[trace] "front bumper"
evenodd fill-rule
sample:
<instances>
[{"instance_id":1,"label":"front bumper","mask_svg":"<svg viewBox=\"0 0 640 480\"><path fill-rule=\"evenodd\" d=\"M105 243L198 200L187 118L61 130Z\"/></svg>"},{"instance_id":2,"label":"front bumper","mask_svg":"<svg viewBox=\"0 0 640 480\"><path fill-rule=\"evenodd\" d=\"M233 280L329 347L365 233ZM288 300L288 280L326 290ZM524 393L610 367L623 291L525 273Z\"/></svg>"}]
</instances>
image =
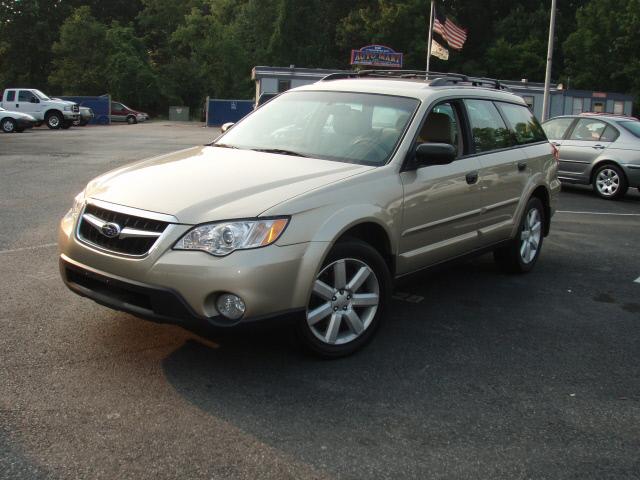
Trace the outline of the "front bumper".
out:
<instances>
[{"instance_id":1,"label":"front bumper","mask_svg":"<svg viewBox=\"0 0 640 480\"><path fill-rule=\"evenodd\" d=\"M204 252L171 250L172 245L191 227L187 225L174 225L145 258L129 258L98 250L78 240L75 230L75 219L67 216L62 220L59 235L60 261L63 280L72 291L115 309L128 311L142 317L177 323L181 323L186 318L219 326L229 326L259 318L268 318L286 313L305 311L312 284L328 245L324 242L313 242L284 246L273 245L258 249L237 251L225 257L214 257ZM218 295L229 292L241 296L247 306L243 319L234 322L219 315L215 305Z\"/></svg>"},{"instance_id":2,"label":"front bumper","mask_svg":"<svg viewBox=\"0 0 640 480\"><path fill-rule=\"evenodd\" d=\"M65 120L72 120L74 121L79 119L80 118L80 114L76 112L68 111L63 111L62 113Z\"/></svg>"},{"instance_id":3,"label":"front bumper","mask_svg":"<svg viewBox=\"0 0 640 480\"><path fill-rule=\"evenodd\" d=\"M624 170L628 181L629 187L636 188L640 188L640 165L627 164L622 166Z\"/></svg>"},{"instance_id":4,"label":"front bumper","mask_svg":"<svg viewBox=\"0 0 640 480\"><path fill-rule=\"evenodd\" d=\"M33 128L36 122L26 119L19 118L17 119L16 120L17 128L26 129Z\"/></svg>"}]
</instances>

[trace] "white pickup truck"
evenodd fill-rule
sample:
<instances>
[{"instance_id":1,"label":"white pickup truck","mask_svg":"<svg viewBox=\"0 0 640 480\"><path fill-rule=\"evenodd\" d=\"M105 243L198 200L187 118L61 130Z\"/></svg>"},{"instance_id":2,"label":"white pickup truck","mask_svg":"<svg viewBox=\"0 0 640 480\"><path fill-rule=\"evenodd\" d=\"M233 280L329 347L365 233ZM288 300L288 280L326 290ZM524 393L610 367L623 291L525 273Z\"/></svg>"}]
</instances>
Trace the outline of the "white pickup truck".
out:
<instances>
[{"instance_id":1,"label":"white pickup truck","mask_svg":"<svg viewBox=\"0 0 640 480\"><path fill-rule=\"evenodd\" d=\"M73 122L79 120L79 108L77 104L73 102L56 99L52 99L37 89L21 88L11 88L4 91L0 106L6 109L28 114L35 118L39 125L44 121L50 129L56 129L61 128L66 129L72 126Z\"/></svg>"}]
</instances>

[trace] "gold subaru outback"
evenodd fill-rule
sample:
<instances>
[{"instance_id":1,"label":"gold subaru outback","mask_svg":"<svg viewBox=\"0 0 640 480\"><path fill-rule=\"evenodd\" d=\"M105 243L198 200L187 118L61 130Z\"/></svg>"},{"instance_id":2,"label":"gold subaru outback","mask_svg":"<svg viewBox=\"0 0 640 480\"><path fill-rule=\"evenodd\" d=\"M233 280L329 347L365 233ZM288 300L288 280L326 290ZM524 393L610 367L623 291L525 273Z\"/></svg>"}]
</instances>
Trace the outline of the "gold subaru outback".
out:
<instances>
[{"instance_id":1,"label":"gold subaru outback","mask_svg":"<svg viewBox=\"0 0 640 480\"><path fill-rule=\"evenodd\" d=\"M457 75L393 74L386 72L331 76L313 85L295 88L269 101L236 124L225 128L213 143L134 163L91 180L62 220L59 235L61 274L68 288L105 306L161 322L231 327L257 321L291 320L304 346L327 358L350 354L370 341L382 322L395 279L470 254L492 251L497 262L511 272L529 272L538 260L560 186L557 176L557 152L522 99L504 89L499 82Z\"/></svg>"}]
</instances>

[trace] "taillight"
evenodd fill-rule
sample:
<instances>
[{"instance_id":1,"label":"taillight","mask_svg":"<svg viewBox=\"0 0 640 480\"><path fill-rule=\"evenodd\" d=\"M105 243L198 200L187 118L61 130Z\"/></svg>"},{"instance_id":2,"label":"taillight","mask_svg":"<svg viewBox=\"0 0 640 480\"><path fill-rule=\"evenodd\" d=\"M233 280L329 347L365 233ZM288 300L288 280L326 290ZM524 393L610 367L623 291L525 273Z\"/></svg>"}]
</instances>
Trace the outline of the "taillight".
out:
<instances>
[{"instance_id":1,"label":"taillight","mask_svg":"<svg viewBox=\"0 0 640 480\"><path fill-rule=\"evenodd\" d=\"M559 156L559 149L554 144L550 144L552 152L552 154L557 164L559 164L560 157Z\"/></svg>"}]
</instances>

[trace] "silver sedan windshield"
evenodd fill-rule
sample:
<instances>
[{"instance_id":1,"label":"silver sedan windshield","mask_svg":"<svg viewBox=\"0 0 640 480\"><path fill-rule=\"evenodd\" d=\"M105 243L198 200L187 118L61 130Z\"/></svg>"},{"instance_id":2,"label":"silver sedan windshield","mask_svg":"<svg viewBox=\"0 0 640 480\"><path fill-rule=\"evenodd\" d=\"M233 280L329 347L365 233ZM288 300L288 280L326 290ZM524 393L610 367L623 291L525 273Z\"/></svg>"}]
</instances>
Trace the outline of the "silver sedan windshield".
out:
<instances>
[{"instance_id":1,"label":"silver sedan windshield","mask_svg":"<svg viewBox=\"0 0 640 480\"><path fill-rule=\"evenodd\" d=\"M214 145L295 155L369 165L383 165L388 161L419 104L418 99L394 96L345 92L313 91L293 91L284 94L265 104L218 139Z\"/></svg>"}]
</instances>

